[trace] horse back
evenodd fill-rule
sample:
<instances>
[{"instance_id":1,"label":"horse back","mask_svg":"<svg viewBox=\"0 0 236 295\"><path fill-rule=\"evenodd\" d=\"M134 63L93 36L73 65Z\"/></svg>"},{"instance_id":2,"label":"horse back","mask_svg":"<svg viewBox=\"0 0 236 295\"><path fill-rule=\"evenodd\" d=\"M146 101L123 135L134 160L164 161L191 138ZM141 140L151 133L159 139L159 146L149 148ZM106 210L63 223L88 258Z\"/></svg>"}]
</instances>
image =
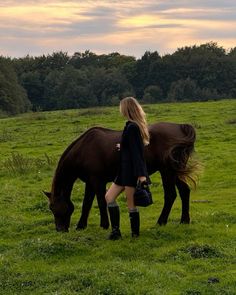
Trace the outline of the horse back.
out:
<instances>
[{"instance_id":1,"label":"horse back","mask_svg":"<svg viewBox=\"0 0 236 295\"><path fill-rule=\"evenodd\" d=\"M112 177L116 174L119 160L119 151L117 151L116 144L120 143L122 132L100 127L94 127L89 129L84 133L68 147L62 156L65 163L77 169L79 178L84 179L83 175L96 175L100 176L103 175L107 178ZM150 137L150 144L145 147L145 156L148 169L150 174L157 170L165 158L165 156L174 146L181 145L186 145L187 142L190 142L189 135L191 130L194 135L193 128L191 125L184 124L168 123L163 122L150 125L149 127ZM192 138L191 144L193 144L195 139Z\"/></svg>"}]
</instances>

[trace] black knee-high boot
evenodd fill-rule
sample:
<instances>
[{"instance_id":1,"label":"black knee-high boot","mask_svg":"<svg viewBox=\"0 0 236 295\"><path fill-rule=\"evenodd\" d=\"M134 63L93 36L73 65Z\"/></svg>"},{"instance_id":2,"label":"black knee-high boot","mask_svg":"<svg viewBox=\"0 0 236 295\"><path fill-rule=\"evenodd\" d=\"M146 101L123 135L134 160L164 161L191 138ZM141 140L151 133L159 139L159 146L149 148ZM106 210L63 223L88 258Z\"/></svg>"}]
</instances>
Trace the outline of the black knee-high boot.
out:
<instances>
[{"instance_id":1,"label":"black knee-high boot","mask_svg":"<svg viewBox=\"0 0 236 295\"><path fill-rule=\"evenodd\" d=\"M137 237L139 236L140 222L140 216L138 211L134 211L136 212L130 212L129 214L131 229L131 233L132 237Z\"/></svg>"},{"instance_id":2,"label":"black knee-high boot","mask_svg":"<svg viewBox=\"0 0 236 295\"><path fill-rule=\"evenodd\" d=\"M108 204L108 210L110 218L111 225L112 227L112 231L109 236L108 239L113 240L117 240L121 238L120 225L120 213L119 206L109 206Z\"/></svg>"}]
</instances>

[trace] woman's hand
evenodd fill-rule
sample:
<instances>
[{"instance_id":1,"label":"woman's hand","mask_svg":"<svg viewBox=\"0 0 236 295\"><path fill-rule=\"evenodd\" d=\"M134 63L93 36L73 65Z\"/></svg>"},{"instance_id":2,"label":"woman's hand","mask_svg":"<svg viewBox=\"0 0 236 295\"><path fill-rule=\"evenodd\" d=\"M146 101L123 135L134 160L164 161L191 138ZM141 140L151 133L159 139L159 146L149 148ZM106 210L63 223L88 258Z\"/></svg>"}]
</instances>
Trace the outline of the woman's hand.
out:
<instances>
[{"instance_id":1,"label":"woman's hand","mask_svg":"<svg viewBox=\"0 0 236 295\"><path fill-rule=\"evenodd\" d=\"M147 180L146 176L139 176L138 179L139 183L140 181L141 183L146 181Z\"/></svg>"},{"instance_id":2,"label":"woman's hand","mask_svg":"<svg viewBox=\"0 0 236 295\"><path fill-rule=\"evenodd\" d=\"M116 146L117 151L120 151L120 143L117 143Z\"/></svg>"}]
</instances>

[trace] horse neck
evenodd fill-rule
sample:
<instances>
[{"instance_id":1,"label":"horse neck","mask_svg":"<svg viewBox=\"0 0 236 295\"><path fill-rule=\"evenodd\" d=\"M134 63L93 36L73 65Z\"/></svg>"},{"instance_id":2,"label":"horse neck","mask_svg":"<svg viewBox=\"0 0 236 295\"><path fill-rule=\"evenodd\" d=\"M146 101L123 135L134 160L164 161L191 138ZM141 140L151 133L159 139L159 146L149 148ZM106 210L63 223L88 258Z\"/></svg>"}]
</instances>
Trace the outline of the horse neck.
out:
<instances>
[{"instance_id":1,"label":"horse neck","mask_svg":"<svg viewBox=\"0 0 236 295\"><path fill-rule=\"evenodd\" d=\"M54 201L69 201L70 199L71 193L73 186L74 183L76 179L77 178L65 169L60 168L62 169L57 169L55 174L54 177L52 185L52 196L53 194Z\"/></svg>"}]
</instances>

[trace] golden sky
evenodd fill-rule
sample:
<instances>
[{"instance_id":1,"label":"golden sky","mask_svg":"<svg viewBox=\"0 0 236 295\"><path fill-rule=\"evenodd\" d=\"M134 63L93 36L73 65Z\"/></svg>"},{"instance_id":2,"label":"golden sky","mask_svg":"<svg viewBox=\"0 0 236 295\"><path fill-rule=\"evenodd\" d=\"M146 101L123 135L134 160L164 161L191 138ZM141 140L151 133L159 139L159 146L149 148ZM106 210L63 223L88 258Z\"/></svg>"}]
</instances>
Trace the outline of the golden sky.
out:
<instances>
[{"instance_id":1,"label":"golden sky","mask_svg":"<svg viewBox=\"0 0 236 295\"><path fill-rule=\"evenodd\" d=\"M217 1L209 0L188 1L184 0L176 1L133 0L127 1L120 0L116 1L94 1L84 0L78 1L48 0L25 0L21 1L11 0L0 1L0 55L16 57L28 55L37 55L46 54L61 50L72 54L77 51L84 51L88 49L96 53L104 53L117 52L128 55L139 57L147 50L153 51L157 50L161 54L172 53L179 47L189 45L200 44L212 41L216 42L227 50L236 46L236 0Z\"/></svg>"}]
</instances>

